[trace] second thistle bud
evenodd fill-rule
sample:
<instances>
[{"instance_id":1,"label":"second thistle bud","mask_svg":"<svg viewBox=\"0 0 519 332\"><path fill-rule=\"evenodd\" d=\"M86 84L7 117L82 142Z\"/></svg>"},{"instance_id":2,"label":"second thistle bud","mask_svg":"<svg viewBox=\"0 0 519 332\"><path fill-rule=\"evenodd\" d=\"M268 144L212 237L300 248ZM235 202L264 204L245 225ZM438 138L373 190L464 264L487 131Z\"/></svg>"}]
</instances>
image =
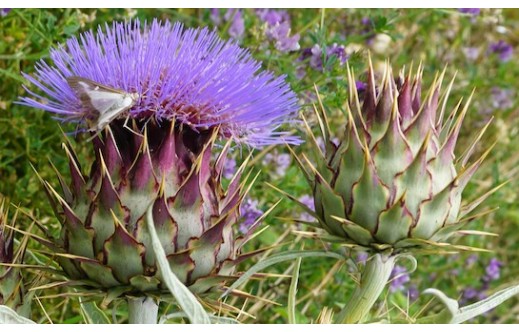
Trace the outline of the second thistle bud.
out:
<instances>
[{"instance_id":1,"label":"second thistle bud","mask_svg":"<svg viewBox=\"0 0 519 332\"><path fill-rule=\"evenodd\" d=\"M451 85L443 92L441 88L444 73L438 74L427 91L422 88L422 67L415 72L395 78L388 64L380 83L376 83L373 68L369 67L367 87L362 105L357 92L354 75L350 70L348 75L350 90L344 136L340 142L334 142L324 111L316 113L321 120L325 146L323 150L315 141L316 167L309 163L304 167L309 181L313 187L316 217L321 228L349 243L369 248L376 251L430 245L443 241L465 224L459 220L480 203L462 205L461 200L462 191L482 162L486 153L473 164L467 163L473 148L457 162L454 151L462 123L470 102L470 97L464 104L460 103L450 112L445 108Z\"/></svg>"}]
</instances>

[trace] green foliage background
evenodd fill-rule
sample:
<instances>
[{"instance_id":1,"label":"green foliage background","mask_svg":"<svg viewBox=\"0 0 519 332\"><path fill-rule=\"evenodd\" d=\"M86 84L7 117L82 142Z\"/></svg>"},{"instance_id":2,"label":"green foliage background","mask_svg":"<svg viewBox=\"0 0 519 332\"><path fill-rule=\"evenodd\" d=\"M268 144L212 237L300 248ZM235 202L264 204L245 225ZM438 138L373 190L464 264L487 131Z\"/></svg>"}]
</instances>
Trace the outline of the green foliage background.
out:
<instances>
[{"instance_id":1,"label":"green foliage background","mask_svg":"<svg viewBox=\"0 0 519 332\"><path fill-rule=\"evenodd\" d=\"M518 121L517 94L519 70L518 48L511 60L504 62L487 51L490 44L502 39L515 47L519 42L519 10L484 10L477 16L462 14L458 10L426 9L411 10L289 9L293 33L299 33L301 49L310 48L317 44L323 49L335 43L345 46L351 55L349 61L361 79L366 67L367 51L371 51L375 67L383 65L385 59L390 59L396 73L402 66L423 61L425 83L434 79L434 72L447 66L447 79L458 73L450 102L453 108L458 99L476 89L471 109L464 124L458 152L462 152L468 141L492 114L495 118L478 149L482 151L497 142L490 156L466 192L466 198L474 198L503 181L511 181L489 199L480 210L500 207L474 222L471 228L497 233L498 237L465 237L457 242L489 249L491 253L479 253L476 263L468 267L466 263L469 254L419 257L419 265L407 286L413 285L420 291L430 287L439 288L451 297L458 298L467 287L479 288L490 258L496 258L503 263L500 278L491 283L490 293L512 283L519 272L519 207L517 200ZM31 165L46 179L57 185L49 160L63 173L67 175L65 155L60 146L63 139L59 123L48 114L16 104L18 97L25 95L21 72L32 73L36 59L47 58L49 49L62 43L69 37L107 22L132 18L180 21L189 26L213 26L208 9L133 9L62 10L14 9L0 20L0 193L57 232L59 228ZM339 129L342 109L347 96L346 67L333 57L325 60L324 70L313 69L307 61L298 60L302 52L281 53L264 37L265 26L250 8L244 12L245 33L239 44L250 49L254 57L263 61L264 68L285 75L301 99L302 112L308 115L315 100L314 84L319 90L333 122ZM348 266L321 259L305 259L301 267L297 309L299 322L315 322L324 306L336 311L347 298L353 288L356 275ZM276 303L228 299L228 303L241 307L255 317L241 316L243 322L282 323L287 321L286 307L291 265L287 263L268 269L273 276L264 280L249 282L243 289ZM283 146L256 152L250 166L262 172L250 195L266 210L282 197L264 184L269 182L298 197L311 193L293 161L283 176L274 176L275 166L261 163L262 157L268 152L288 153ZM284 199L265 222L269 227L248 246L250 250L278 243L284 244L275 250L327 247L322 242L305 239L293 231L305 229L281 219L298 216L301 211ZM425 296L409 302L405 292L385 293L373 313L373 319L383 317L389 320L404 319L409 321L436 308ZM41 306L33 304L34 312L40 322L81 322L76 297L60 296L45 298L45 294L39 294ZM519 323L519 300L513 299L503 306L477 320L481 322ZM496 88L511 90L513 102L505 108L495 108L491 90ZM93 157L85 142L76 145L84 165ZM390 36L382 50L373 42L373 38L382 35ZM469 46L479 49L479 56L472 61L464 54ZM123 322L126 310L123 305L112 308L118 320ZM225 22L215 29L226 39L230 24ZM371 19L367 29L362 22L363 17ZM63 124L63 131L70 132L75 128ZM242 265L243 270L253 264L253 260ZM64 289L54 289L49 293L60 294ZM20 229L30 221L21 220ZM305 152L304 143L296 151Z\"/></svg>"}]
</instances>

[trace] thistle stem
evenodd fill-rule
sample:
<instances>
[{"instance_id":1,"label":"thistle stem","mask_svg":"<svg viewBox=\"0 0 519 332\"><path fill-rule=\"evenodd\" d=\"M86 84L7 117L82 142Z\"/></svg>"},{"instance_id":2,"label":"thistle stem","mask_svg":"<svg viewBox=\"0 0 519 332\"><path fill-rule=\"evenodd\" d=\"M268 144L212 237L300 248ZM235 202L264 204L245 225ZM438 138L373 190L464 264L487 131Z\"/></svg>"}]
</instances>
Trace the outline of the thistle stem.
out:
<instances>
[{"instance_id":1,"label":"thistle stem","mask_svg":"<svg viewBox=\"0 0 519 332\"><path fill-rule=\"evenodd\" d=\"M129 322L131 324L157 324L158 318L158 310L159 306L152 298L148 297L127 297L128 306Z\"/></svg>"},{"instance_id":2,"label":"thistle stem","mask_svg":"<svg viewBox=\"0 0 519 332\"><path fill-rule=\"evenodd\" d=\"M336 322L346 324L363 322L362 321L380 295L388 281L395 264L395 260L397 256L393 256L381 254L376 254L367 261L365 268L361 274L360 282L349 300L340 313Z\"/></svg>"}]
</instances>

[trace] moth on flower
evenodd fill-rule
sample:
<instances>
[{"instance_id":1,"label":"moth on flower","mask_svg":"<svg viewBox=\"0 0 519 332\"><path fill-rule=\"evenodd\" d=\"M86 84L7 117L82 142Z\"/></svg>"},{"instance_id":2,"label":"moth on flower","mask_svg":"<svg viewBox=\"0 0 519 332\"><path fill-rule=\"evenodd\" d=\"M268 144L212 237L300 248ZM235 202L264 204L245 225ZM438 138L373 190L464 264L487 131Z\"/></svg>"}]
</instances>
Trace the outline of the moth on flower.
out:
<instances>
[{"instance_id":1,"label":"moth on flower","mask_svg":"<svg viewBox=\"0 0 519 332\"><path fill-rule=\"evenodd\" d=\"M112 88L82 77L75 76L67 77L67 82L74 91L90 114L86 119L89 131L100 131L106 127L111 121L122 115L134 105L139 97L139 93L130 93L117 89Z\"/></svg>"}]
</instances>

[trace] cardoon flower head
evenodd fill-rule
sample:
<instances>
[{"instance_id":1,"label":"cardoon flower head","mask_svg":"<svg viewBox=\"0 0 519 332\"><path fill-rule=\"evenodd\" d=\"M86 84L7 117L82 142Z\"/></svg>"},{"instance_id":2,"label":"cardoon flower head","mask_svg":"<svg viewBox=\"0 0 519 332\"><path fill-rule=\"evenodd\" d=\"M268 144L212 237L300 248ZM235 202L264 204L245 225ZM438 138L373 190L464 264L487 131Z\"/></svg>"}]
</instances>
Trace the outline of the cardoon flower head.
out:
<instances>
[{"instance_id":1,"label":"cardoon flower head","mask_svg":"<svg viewBox=\"0 0 519 332\"><path fill-rule=\"evenodd\" d=\"M506 42L502 40L497 41L499 42L493 43L489 46L489 52L492 53L497 54L499 57L500 61L505 62L506 62L512 58L513 54L513 49L512 45L511 45Z\"/></svg>"},{"instance_id":2,"label":"cardoon flower head","mask_svg":"<svg viewBox=\"0 0 519 332\"><path fill-rule=\"evenodd\" d=\"M152 234L148 227L153 222L171 269L183 283L194 292L203 293L218 288L223 278L233 273L234 266L242 259L241 248L251 233L239 235L233 231L240 221L240 207L246 192L240 178L244 165L238 169L227 186L223 187L222 180L231 140L254 146L285 142L297 143L297 139L276 130L297 113L296 96L283 80L260 70L261 65L235 43L222 41L216 34L205 29L184 29L181 24L155 21L149 24L136 21L129 23L115 23L96 33L88 32L49 52L52 65L42 60L37 64L35 76L24 76L44 92L44 96L28 90L32 98L23 98L22 103L55 113L65 121L89 122L114 109L102 110L103 95L79 93L72 85L83 87L90 85L93 92L121 91L121 102L128 107L93 133L95 159L89 173L84 172L70 142L63 144L69 160L70 183L59 173L61 194L41 179L62 227L61 236L48 240L65 275L76 285L103 291L121 287L121 295L144 296L165 292L166 288L162 275L159 271L152 245ZM218 137L227 140L218 156L213 155ZM132 102L124 104L129 96Z\"/></svg>"},{"instance_id":3,"label":"cardoon flower head","mask_svg":"<svg viewBox=\"0 0 519 332\"><path fill-rule=\"evenodd\" d=\"M190 127L195 131L217 128L220 136L249 144L256 147L285 141L293 143L299 141L276 130L290 118L294 118L297 113L296 97L282 77L276 77L269 72L261 71L261 63L253 59L248 51L237 46L235 42L221 40L216 33L205 29L186 29L179 23L161 22L154 20L151 24L135 21L128 23L114 23L111 27L106 25L104 32L100 27L97 33L90 31L82 34L80 38L71 38L66 43L50 51L51 64L42 59L37 65L35 76L24 74L27 79L42 91L46 96L27 90L31 96L22 98L22 103L54 113L65 121L82 122L93 117L91 110L87 109L67 82L66 77L76 76L88 79L109 87L138 95L136 102L127 112L130 118L147 120L153 118L159 123L165 120L174 120Z\"/></svg>"}]
</instances>

